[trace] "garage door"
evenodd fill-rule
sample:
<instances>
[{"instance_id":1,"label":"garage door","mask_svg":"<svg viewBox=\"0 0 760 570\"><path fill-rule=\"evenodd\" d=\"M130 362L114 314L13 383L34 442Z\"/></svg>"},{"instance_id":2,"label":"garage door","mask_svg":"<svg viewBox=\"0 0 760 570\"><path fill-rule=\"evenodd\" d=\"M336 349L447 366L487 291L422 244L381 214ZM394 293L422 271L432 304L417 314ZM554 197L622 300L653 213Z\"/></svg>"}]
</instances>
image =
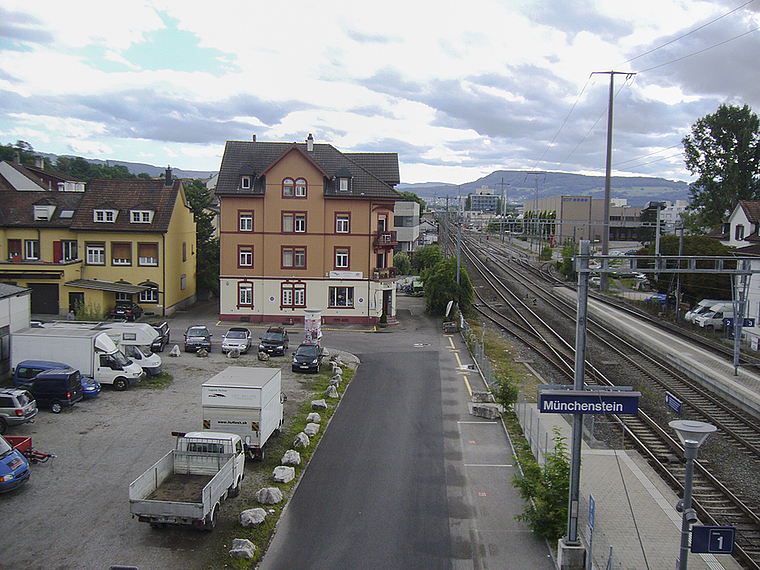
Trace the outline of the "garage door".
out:
<instances>
[{"instance_id":1,"label":"garage door","mask_svg":"<svg viewBox=\"0 0 760 570\"><path fill-rule=\"evenodd\" d=\"M32 314L44 314L55 315L59 314L59 297L58 284L28 284L31 291L31 310Z\"/></svg>"}]
</instances>

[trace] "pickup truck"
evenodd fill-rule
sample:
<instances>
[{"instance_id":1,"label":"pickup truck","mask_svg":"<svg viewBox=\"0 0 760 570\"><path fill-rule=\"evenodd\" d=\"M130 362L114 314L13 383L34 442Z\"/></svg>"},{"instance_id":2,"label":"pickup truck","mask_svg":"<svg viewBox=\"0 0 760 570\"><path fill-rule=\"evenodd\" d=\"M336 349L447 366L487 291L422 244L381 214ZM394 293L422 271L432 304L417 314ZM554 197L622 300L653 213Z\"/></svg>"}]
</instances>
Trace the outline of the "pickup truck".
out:
<instances>
[{"instance_id":1,"label":"pickup truck","mask_svg":"<svg viewBox=\"0 0 760 570\"><path fill-rule=\"evenodd\" d=\"M245 455L241 438L233 434L217 432L191 432L187 433L173 432L176 437L175 447L129 485L130 514L141 522L147 522L154 528L170 525L190 525L209 531L214 530L222 502L229 496L235 497L239 494L244 474Z\"/></svg>"}]
</instances>

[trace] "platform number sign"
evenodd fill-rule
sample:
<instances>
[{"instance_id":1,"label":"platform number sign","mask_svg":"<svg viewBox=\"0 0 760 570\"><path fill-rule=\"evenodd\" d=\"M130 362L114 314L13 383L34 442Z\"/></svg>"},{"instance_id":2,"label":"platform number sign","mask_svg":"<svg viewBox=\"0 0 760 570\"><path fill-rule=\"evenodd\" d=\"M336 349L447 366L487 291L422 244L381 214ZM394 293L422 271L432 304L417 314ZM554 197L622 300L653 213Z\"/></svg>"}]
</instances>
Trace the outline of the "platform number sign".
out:
<instances>
[{"instance_id":1,"label":"platform number sign","mask_svg":"<svg viewBox=\"0 0 760 570\"><path fill-rule=\"evenodd\" d=\"M697 525L692 527L692 534L691 553L729 554L733 553L736 528L731 526L703 526Z\"/></svg>"}]
</instances>

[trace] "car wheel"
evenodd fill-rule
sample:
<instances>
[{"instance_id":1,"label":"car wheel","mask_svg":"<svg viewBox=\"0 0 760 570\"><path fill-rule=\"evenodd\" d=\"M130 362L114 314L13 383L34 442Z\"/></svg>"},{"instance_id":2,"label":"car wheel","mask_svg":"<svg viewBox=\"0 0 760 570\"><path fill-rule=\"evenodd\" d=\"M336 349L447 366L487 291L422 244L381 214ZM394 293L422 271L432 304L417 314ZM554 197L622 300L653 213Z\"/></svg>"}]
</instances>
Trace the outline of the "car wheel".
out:
<instances>
[{"instance_id":1,"label":"car wheel","mask_svg":"<svg viewBox=\"0 0 760 570\"><path fill-rule=\"evenodd\" d=\"M205 522L204 526L204 530L209 532L214 530L218 516L219 506L218 504L214 506L212 512L208 516Z\"/></svg>"},{"instance_id":2,"label":"car wheel","mask_svg":"<svg viewBox=\"0 0 760 570\"><path fill-rule=\"evenodd\" d=\"M125 391L128 387L128 383L126 379L122 377L119 377L114 380L114 385L117 390L121 391Z\"/></svg>"},{"instance_id":3,"label":"car wheel","mask_svg":"<svg viewBox=\"0 0 760 570\"><path fill-rule=\"evenodd\" d=\"M8 426L6 421L4 418L0 418L0 434L4 434L6 431Z\"/></svg>"},{"instance_id":4,"label":"car wheel","mask_svg":"<svg viewBox=\"0 0 760 570\"><path fill-rule=\"evenodd\" d=\"M706 330L709 332L713 332L714 330L714 326L712 325L707 325Z\"/></svg>"}]
</instances>

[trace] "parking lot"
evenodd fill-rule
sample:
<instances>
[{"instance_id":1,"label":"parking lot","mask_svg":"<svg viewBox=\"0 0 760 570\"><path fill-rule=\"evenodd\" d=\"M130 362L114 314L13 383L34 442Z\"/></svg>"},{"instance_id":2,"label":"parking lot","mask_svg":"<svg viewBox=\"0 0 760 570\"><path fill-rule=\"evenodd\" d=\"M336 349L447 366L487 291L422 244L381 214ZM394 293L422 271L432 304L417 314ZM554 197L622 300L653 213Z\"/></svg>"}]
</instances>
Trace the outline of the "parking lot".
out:
<instances>
[{"instance_id":1,"label":"parking lot","mask_svg":"<svg viewBox=\"0 0 760 570\"><path fill-rule=\"evenodd\" d=\"M229 365L280 365L283 378L283 390L288 397L285 410L286 423L304 399L311 396L309 375L295 374L290 370L291 355L301 337L302 325L291 326L291 348L285 356L275 357L268 363L257 362L256 349L238 359L228 359L220 352L221 336L233 323L217 324L215 303L201 303L190 311L176 315L170 321L172 340L162 355L165 371L173 377L171 384L163 389L136 388L121 393L106 386L97 398L81 402L59 414L41 409L34 423L9 430L9 435L31 435L35 449L56 454L56 458L47 463L31 465L32 476L29 482L16 491L0 496L0 507L3 511L0 544L2 567L38 567L64 569L102 569L114 564L136 566L140 568L203 568L215 534L180 528L164 532L132 519L129 514L128 487L135 478L174 446L172 431L188 431L201 429L200 393L202 383ZM184 329L191 324L205 324L214 335L212 352L205 359L184 351L177 358L169 357L169 349L177 343L182 350ZM232 524L243 507L244 494L223 506L220 525ZM245 486L255 484L254 465L248 465ZM251 324L255 344L265 330L264 326Z\"/></svg>"}]
</instances>

